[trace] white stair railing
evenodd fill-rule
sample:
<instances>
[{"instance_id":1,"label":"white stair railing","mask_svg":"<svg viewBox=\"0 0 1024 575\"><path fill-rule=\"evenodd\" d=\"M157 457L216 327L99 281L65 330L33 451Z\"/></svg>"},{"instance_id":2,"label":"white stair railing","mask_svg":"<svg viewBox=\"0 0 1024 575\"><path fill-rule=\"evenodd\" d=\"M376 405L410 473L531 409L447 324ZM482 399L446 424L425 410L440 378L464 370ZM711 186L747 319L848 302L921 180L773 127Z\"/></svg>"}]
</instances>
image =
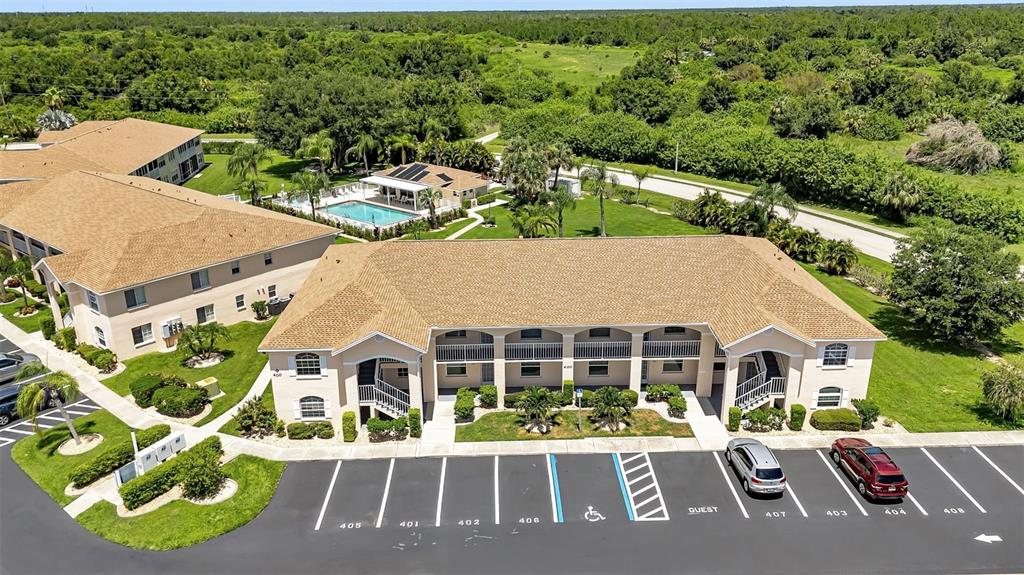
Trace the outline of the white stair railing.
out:
<instances>
[{"instance_id":1,"label":"white stair railing","mask_svg":"<svg viewBox=\"0 0 1024 575\"><path fill-rule=\"evenodd\" d=\"M370 404L393 416L407 415L410 408L410 399L408 393L393 386L378 378L374 384L359 385L359 400L361 404Z\"/></svg>"},{"instance_id":2,"label":"white stair railing","mask_svg":"<svg viewBox=\"0 0 1024 575\"><path fill-rule=\"evenodd\" d=\"M736 405L742 409L744 409L754 406L766 398L783 396L785 392L786 377L775 377L765 380L765 373L763 372L740 385L753 385L741 393L739 386L737 396Z\"/></svg>"}]
</instances>

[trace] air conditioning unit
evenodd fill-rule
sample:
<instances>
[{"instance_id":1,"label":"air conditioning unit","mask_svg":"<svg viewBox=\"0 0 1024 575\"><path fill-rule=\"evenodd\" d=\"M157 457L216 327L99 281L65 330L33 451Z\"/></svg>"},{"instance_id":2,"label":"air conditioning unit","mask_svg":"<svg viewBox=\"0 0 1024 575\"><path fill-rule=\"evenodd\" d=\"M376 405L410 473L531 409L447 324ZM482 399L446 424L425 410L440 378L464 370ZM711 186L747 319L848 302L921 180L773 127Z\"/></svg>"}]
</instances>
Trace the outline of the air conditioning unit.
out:
<instances>
[{"instance_id":1,"label":"air conditioning unit","mask_svg":"<svg viewBox=\"0 0 1024 575\"><path fill-rule=\"evenodd\" d=\"M180 317L175 317L164 322L161 326L161 333L163 338L166 339L183 331L184 325Z\"/></svg>"}]
</instances>

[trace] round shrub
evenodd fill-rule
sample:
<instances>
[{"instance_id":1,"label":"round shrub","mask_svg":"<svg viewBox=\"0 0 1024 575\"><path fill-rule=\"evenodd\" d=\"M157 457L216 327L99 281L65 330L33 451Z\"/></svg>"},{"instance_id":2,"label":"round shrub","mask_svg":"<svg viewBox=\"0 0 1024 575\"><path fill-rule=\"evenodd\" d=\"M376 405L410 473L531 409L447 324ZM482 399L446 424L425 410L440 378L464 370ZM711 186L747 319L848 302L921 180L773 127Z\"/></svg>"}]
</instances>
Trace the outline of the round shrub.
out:
<instances>
[{"instance_id":1,"label":"round shrub","mask_svg":"<svg viewBox=\"0 0 1024 575\"><path fill-rule=\"evenodd\" d=\"M225 477L219 463L219 453L212 450L204 450L199 452L183 454L177 466L183 492L186 497L193 499L201 499L208 498L216 494L224 483Z\"/></svg>"},{"instance_id":2,"label":"round shrub","mask_svg":"<svg viewBox=\"0 0 1024 575\"><path fill-rule=\"evenodd\" d=\"M163 378L160 374L154 373L150 373L139 378L129 384L129 388L132 395L138 405L144 408L151 406L153 393L163 386Z\"/></svg>"},{"instance_id":3,"label":"round shrub","mask_svg":"<svg viewBox=\"0 0 1024 575\"><path fill-rule=\"evenodd\" d=\"M804 424L806 417L806 408L800 404L793 404L790 409L790 415L789 426L792 431L800 431Z\"/></svg>"},{"instance_id":4,"label":"round shrub","mask_svg":"<svg viewBox=\"0 0 1024 575\"><path fill-rule=\"evenodd\" d=\"M510 409L515 408L516 403L522 398L523 392L516 392L514 393L506 393L503 401L504 407Z\"/></svg>"},{"instance_id":5,"label":"round shrub","mask_svg":"<svg viewBox=\"0 0 1024 575\"><path fill-rule=\"evenodd\" d=\"M685 413L687 408L687 404L685 398L678 396L672 396L667 399L668 409L668 413L671 417L680 418L685 417Z\"/></svg>"},{"instance_id":6,"label":"round shrub","mask_svg":"<svg viewBox=\"0 0 1024 575\"><path fill-rule=\"evenodd\" d=\"M421 410L418 408L410 408L408 415L409 434L416 439L422 435L422 421ZM481 397L483 394L483 386L481 389ZM496 398L495 400L495 406L496 404Z\"/></svg>"},{"instance_id":7,"label":"round shrub","mask_svg":"<svg viewBox=\"0 0 1024 575\"><path fill-rule=\"evenodd\" d=\"M487 408L495 408L497 405L497 390L495 385L484 385L480 387L479 396L481 406Z\"/></svg>"},{"instance_id":8,"label":"round shrub","mask_svg":"<svg viewBox=\"0 0 1024 575\"><path fill-rule=\"evenodd\" d=\"M662 384L652 384L647 386L647 391L646 398L648 402L660 402L667 401L673 397L681 397L681 391L678 385Z\"/></svg>"},{"instance_id":9,"label":"round shrub","mask_svg":"<svg viewBox=\"0 0 1024 575\"><path fill-rule=\"evenodd\" d=\"M880 408L875 402L869 399L854 399L852 403L856 409L861 421L861 429L869 429L878 418L880 414Z\"/></svg>"},{"instance_id":10,"label":"round shrub","mask_svg":"<svg viewBox=\"0 0 1024 575\"><path fill-rule=\"evenodd\" d=\"M902 121L894 115L883 112L875 111L867 114L859 124L854 132L854 135L868 140L881 141L888 141L897 140L905 131L905 127Z\"/></svg>"},{"instance_id":11,"label":"round shrub","mask_svg":"<svg viewBox=\"0 0 1024 575\"><path fill-rule=\"evenodd\" d=\"M328 421L317 421L309 424L313 433L317 438L324 439L331 439L335 436L333 425Z\"/></svg>"},{"instance_id":12,"label":"round shrub","mask_svg":"<svg viewBox=\"0 0 1024 575\"><path fill-rule=\"evenodd\" d=\"M276 413L259 398L253 398L241 405L233 418L235 421L239 431L243 436L260 438L273 433L277 420Z\"/></svg>"},{"instance_id":13,"label":"round shrub","mask_svg":"<svg viewBox=\"0 0 1024 575\"><path fill-rule=\"evenodd\" d=\"M589 389L585 389L582 394L581 401L581 407L585 408L592 407L593 403L594 391Z\"/></svg>"},{"instance_id":14,"label":"round shrub","mask_svg":"<svg viewBox=\"0 0 1024 575\"><path fill-rule=\"evenodd\" d=\"M738 406L731 406L728 411L728 419L727 430L734 432L739 430L742 417L742 412Z\"/></svg>"},{"instance_id":15,"label":"round shrub","mask_svg":"<svg viewBox=\"0 0 1024 575\"><path fill-rule=\"evenodd\" d=\"M356 416L354 412L350 411L345 411L342 416L342 424L343 438L345 442L354 442L357 436ZM416 411L418 417L419 411L418 409L411 409L410 414L411 416L413 411Z\"/></svg>"},{"instance_id":16,"label":"round shrub","mask_svg":"<svg viewBox=\"0 0 1024 575\"><path fill-rule=\"evenodd\" d=\"M113 352L108 350L104 350L93 357L92 365L96 367L101 373L111 373L117 368L117 359Z\"/></svg>"},{"instance_id":17,"label":"round shrub","mask_svg":"<svg viewBox=\"0 0 1024 575\"><path fill-rule=\"evenodd\" d=\"M623 390L621 393L622 397L626 399L631 407L635 407L638 405L639 395L636 391L630 390Z\"/></svg>"},{"instance_id":18,"label":"round shrub","mask_svg":"<svg viewBox=\"0 0 1024 575\"><path fill-rule=\"evenodd\" d=\"M310 426L310 425L304 422L294 422L287 425L287 438L295 440L303 440L312 439L314 436L314 430Z\"/></svg>"},{"instance_id":19,"label":"round shrub","mask_svg":"<svg viewBox=\"0 0 1024 575\"><path fill-rule=\"evenodd\" d=\"M172 417L185 418L194 416L202 411L208 400L208 392L201 388L180 388L176 386L163 386L153 394L152 403L160 414Z\"/></svg>"}]
</instances>

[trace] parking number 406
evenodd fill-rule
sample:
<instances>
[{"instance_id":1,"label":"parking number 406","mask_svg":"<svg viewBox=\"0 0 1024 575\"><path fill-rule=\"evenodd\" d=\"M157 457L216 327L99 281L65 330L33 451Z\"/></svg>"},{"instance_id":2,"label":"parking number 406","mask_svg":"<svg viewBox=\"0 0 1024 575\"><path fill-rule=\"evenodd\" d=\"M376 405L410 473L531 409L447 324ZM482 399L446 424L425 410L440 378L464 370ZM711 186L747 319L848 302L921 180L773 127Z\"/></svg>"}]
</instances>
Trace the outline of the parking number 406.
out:
<instances>
[{"instance_id":1,"label":"parking number 406","mask_svg":"<svg viewBox=\"0 0 1024 575\"><path fill-rule=\"evenodd\" d=\"M521 524L535 524L540 523L539 517L520 517L518 521Z\"/></svg>"}]
</instances>

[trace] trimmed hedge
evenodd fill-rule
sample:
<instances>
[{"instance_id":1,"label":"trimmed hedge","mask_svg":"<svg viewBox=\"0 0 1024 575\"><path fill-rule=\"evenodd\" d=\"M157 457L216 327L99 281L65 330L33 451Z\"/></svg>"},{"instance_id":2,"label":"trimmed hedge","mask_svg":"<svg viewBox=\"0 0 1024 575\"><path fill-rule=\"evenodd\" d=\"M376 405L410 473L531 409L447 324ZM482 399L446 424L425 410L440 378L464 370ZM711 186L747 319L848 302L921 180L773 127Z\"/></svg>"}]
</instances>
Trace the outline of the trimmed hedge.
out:
<instances>
[{"instance_id":1,"label":"trimmed hedge","mask_svg":"<svg viewBox=\"0 0 1024 575\"><path fill-rule=\"evenodd\" d=\"M286 430L289 439L302 440L307 440L316 437L322 439L329 439L333 438L335 434L333 426L330 421L315 421L311 422L294 422L287 425Z\"/></svg>"},{"instance_id":2,"label":"trimmed hedge","mask_svg":"<svg viewBox=\"0 0 1024 575\"><path fill-rule=\"evenodd\" d=\"M790 417L789 426L792 431L801 431L806 418L806 408L800 404L793 404L790 409Z\"/></svg>"},{"instance_id":3,"label":"trimmed hedge","mask_svg":"<svg viewBox=\"0 0 1024 575\"><path fill-rule=\"evenodd\" d=\"M505 394L503 403L505 408L514 409L517 402L522 398L524 392L515 392L513 393L507 393Z\"/></svg>"},{"instance_id":4,"label":"trimmed hedge","mask_svg":"<svg viewBox=\"0 0 1024 575\"><path fill-rule=\"evenodd\" d=\"M764 432L772 430L781 430L785 420L785 412L781 409L771 407L764 409L755 409L750 411L746 414L747 420L747 429L756 432Z\"/></svg>"},{"instance_id":5,"label":"trimmed hedge","mask_svg":"<svg viewBox=\"0 0 1024 575\"><path fill-rule=\"evenodd\" d=\"M635 391L626 389L621 392L622 397L627 399L632 408L638 405L639 398L639 394Z\"/></svg>"},{"instance_id":6,"label":"trimmed hedge","mask_svg":"<svg viewBox=\"0 0 1024 575\"><path fill-rule=\"evenodd\" d=\"M811 425L818 430L857 431L861 429L861 419L855 410L844 408L837 409L826 409L818 410L812 413L810 420Z\"/></svg>"},{"instance_id":7,"label":"trimmed hedge","mask_svg":"<svg viewBox=\"0 0 1024 575\"><path fill-rule=\"evenodd\" d=\"M686 399L681 396L672 396L667 399L668 408L668 412L670 416L678 418L684 418L687 407Z\"/></svg>"},{"instance_id":8,"label":"trimmed hedge","mask_svg":"<svg viewBox=\"0 0 1024 575\"><path fill-rule=\"evenodd\" d=\"M454 407L454 414L457 421L469 421L473 419L474 413L476 392L470 388L465 387L458 390Z\"/></svg>"},{"instance_id":9,"label":"trimmed hedge","mask_svg":"<svg viewBox=\"0 0 1024 575\"><path fill-rule=\"evenodd\" d=\"M56 326L55 321L52 317L48 317L41 320L40 325L41 332L44 338L48 340L52 339L56 332Z\"/></svg>"},{"instance_id":10,"label":"trimmed hedge","mask_svg":"<svg viewBox=\"0 0 1024 575\"><path fill-rule=\"evenodd\" d=\"M131 461L134 457L134 450L130 440L118 444L91 461L79 465L72 471L70 478L74 487L80 489L109 474ZM137 432L136 437L140 449L147 447L166 437L170 434L170 426L166 424L159 424Z\"/></svg>"},{"instance_id":11,"label":"trimmed hedge","mask_svg":"<svg viewBox=\"0 0 1024 575\"><path fill-rule=\"evenodd\" d=\"M391 420L385 420L378 418L372 418L367 421L367 430L370 436L371 441L383 441L391 439L404 439L409 425L408 418L404 416Z\"/></svg>"},{"instance_id":12,"label":"trimmed hedge","mask_svg":"<svg viewBox=\"0 0 1024 575\"><path fill-rule=\"evenodd\" d=\"M36 280L29 278L24 283L26 290L37 299L43 301L47 301L48 295L46 287Z\"/></svg>"},{"instance_id":13,"label":"trimmed hedge","mask_svg":"<svg viewBox=\"0 0 1024 575\"><path fill-rule=\"evenodd\" d=\"M145 375L129 384L129 388L132 395L138 405L144 408L151 406L153 393L164 386L162 375L155 373L151 373Z\"/></svg>"},{"instance_id":14,"label":"trimmed hedge","mask_svg":"<svg viewBox=\"0 0 1024 575\"><path fill-rule=\"evenodd\" d=\"M673 397L681 397L682 393L678 385L670 384L652 384L647 386L646 400L649 402L660 402L667 401Z\"/></svg>"},{"instance_id":15,"label":"trimmed hedge","mask_svg":"<svg viewBox=\"0 0 1024 575\"><path fill-rule=\"evenodd\" d=\"M56 331L53 341L54 343L60 350L71 351L75 349L77 345L77 337L74 327L66 327Z\"/></svg>"},{"instance_id":16,"label":"trimmed hedge","mask_svg":"<svg viewBox=\"0 0 1024 575\"><path fill-rule=\"evenodd\" d=\"M422 436L422 421L421 410L418 408L410 408L408 415L409 434L416 439ZM481 389L481 397L483 394L483 387ZM485 387L494 387L492 386L483 386Z\"/></svg>"},{"instance_id":17,"label":"trimmed hedge","mask_svg":"<svg viewBox=\"0 0 1024 575\"><path fill-rule=\"evenodd\" d=\"M861 429L869 429L879 417L880 413L880 408L875 402L869 399L854 399L852 402L861 420Z\"/></svg>"},{"instance_id":18,"label":"trimmed hedge","mask_svg":"<svg viewBox=\"0 0 1024 575\"><path fill-rule=\"evenodd\" d=\"M479 397L481 406L487 408L493 408L497 407L497 390L495 385L481 385L479 392Z\"/></svg>"},{"instance_id":19,"label":"trimmed hedge","mask_svg":"<svg viewBox=\"0 0 1024 575\"><path fill-rule=\"evenodd\" d=\"M342 426L343 438L345 442L354 442L357 436L356 416L354 412L350 411L345 411L342 416ZM410 410L410 415L412 414L412 410ZM418 415L418 409L416 409Z\"/></svg>"},{"instance_id":20,"label":"trimmed hedge","mask_svg":"<svg viewBox=\"0 0 1024 575\"><path fill-rule=\"evenodd\" d=\"M183 388L173 385L166 385L153 392L152 403L159 413L172 417L186 418L191 417L201 412L208 401L209 396L207 389L195 387Z\"/></svg>"},{"instance_id":21,"label":"trimmed hedge","mask_svg":"<svg viewBox=\"0 0 1024 575\"><path fill-rule=\"evenodd\" d=\"M131 510L151 501L173 488L177 483L188 480L192 489L203 490L202 485L210 480L208 475L212 460L219 466L219 459L223 452L219 437L211 436L185 451L159 465L146 473L122 485L119 491L126 508ZM196 463L195 459L208 460L204 463Z\"/></svg>"},{"instance_id":22,"label":"trimmed hedge","mask_svg":"<svg viewBox=\"0 0 1024 575\"><path fill-rule=\"evenodd\" d=\"M739 430L742 417L742 412L740 408L736 406L731 406L728 411L728 422L727 427L728 431L734 432Z\"/></svg>"}]
</instances>

